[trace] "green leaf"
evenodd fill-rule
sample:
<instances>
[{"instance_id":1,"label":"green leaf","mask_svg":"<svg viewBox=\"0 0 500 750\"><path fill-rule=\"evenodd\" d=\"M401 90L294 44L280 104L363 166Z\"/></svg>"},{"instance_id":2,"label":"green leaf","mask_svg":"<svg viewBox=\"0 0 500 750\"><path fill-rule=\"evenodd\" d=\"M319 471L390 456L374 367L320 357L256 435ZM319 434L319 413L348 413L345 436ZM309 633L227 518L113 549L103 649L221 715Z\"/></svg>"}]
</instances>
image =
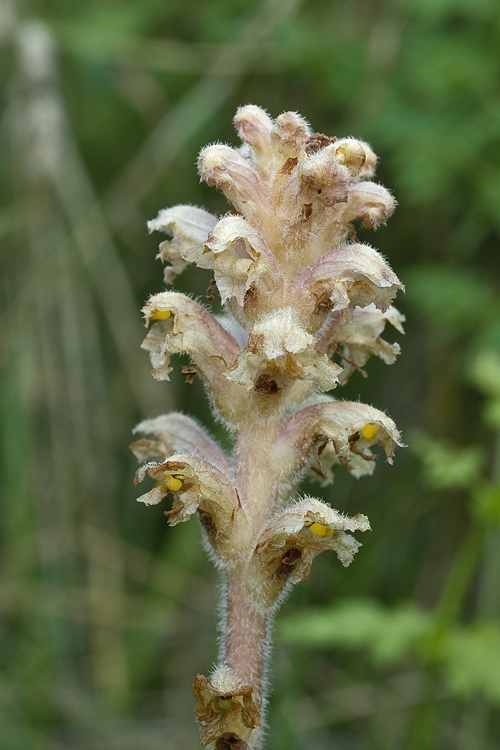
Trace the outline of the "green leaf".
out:
<instances>
[{"instance_id":1,"label":"green leaf","mask_svg":"<svg viewBox=\"0 0 500 750\"><path fill-rule=\"evenodd\" d=\"M472 361L467 373L469 381L481 392L488 397L484 407L483 416L486 422L493 430L500 430L500 352L492 348L484 348L479 351Z\"/></svg>"},{"instance_id":2,"label":"green leaf","mask_svg":"<svg viewBox=\"0 0 500 750\"><path fill-rule=\"evenodd\" d=\"M386 608L375 602L368 600L352 600L344 602L334 609L310 610L306 613L290 618L280 625L281 635L287 641L315 648L338 646L346 648L355 648L364 647L368 649L375 662L388 664L396 662L430 631L431 619L429 615L408 605L391 608Z\"/></svg>"},{"instance_id":3,"label":"green leaf","mask_svg":"<svg viewBox=\"0 0 500 750\"><path fill-rule=\"evenodd\" d=\"M422 461L424 477L428 485L435 489L448 489L467 488L474 484L480 478L485 459L482 449L478 446L460 447L444 441L439 441L421 433L414 436L409 443L412 451L418 455Z\"/></svg>"},{"instance_id":4,"label":"green leaf","mask_svg":"<svg viewBox=\"0 0 500 750\"><path fill-rule=\"evenodd\" d=\"M495 622L484 622L467 629L456 630L450 634L444 643L441 655L443 659L446 679L452 691L461 697L480 692L488 699L500 705L500 625Z\"/></svg>"},{"instance_id":5,"label":"green leaf","mask_svg":"<svg viewBox=\"0 0 500 750\"><path fill-rule=\"evenodd\" d=\"M453 335L471 330L478 325L489 322L496 305L494 288L490 281L469 270L440 266L414 269L406 273L405 279L409 298L422 316L432 327Z\"/></svg>"},{"instance_id":6,"label":"green leaf","mask_svg":"<svg viewBox=\"0 0 500 750\"><path fill-rule=\"evenodd\" d=\"M484 483L473 491L472 495L473 503L473 509L482 520L489 524L500 525L500 485L496 485L488 483Z\"/></svg>"},{"instance_id":7,"label":"green leaf","mask_svg":"<svg viewBox=\"0 0 500 750\"><path fill-rule=\"evenodd\" d=\"M469 379L483 394L487 396L500 398L500 352L490 349L482 349L473 360L468 370L468 375Z\"/></svg>"}]
</instances>

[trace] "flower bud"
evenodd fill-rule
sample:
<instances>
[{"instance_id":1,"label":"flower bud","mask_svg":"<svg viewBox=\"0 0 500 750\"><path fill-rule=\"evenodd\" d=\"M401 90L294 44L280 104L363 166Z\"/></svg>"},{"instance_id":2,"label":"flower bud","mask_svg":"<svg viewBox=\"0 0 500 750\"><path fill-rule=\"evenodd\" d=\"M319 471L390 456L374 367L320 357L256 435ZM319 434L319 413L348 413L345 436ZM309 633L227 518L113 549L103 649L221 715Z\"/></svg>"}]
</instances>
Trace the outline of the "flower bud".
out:
<instances>
[{"instance_id":1,"label":"flower bud","mask_svg":"<svg viewBox=\"0 0 500 750\"><path fill-rule=\"evenodd\" d=\"M238 151L225 145L217 144L206 148L199 154L198 165L200 176L209 185L214 185L221 189L226 197L243 216L254 221L257 228L268 203L267 190L264 181L255 166Z\"/></svg>"},{"instance_id":2,"label":"flower bud","mask_svg":"<svg viewBox=\"0 0 500 750\"><path fill-rule=\"evenodd\" d=\"M286 112L277 117L276 122L271 131L271 141L274 152L282 158L284 163L289 159L298 158L303 154L310 132L310 128L307 121L295 112Z\"/></svg>"},{"instance_id":3,"label":"flower bud","mask_svg":"<svg viewBox=\"0 0 500 750\"><path fill-rule=\"evenodd\" d=\"M376 229L387 220L394 210L395 204L395 200L386 188L373 182L359 182L349 190L349 199L345 207L341 213L341 219L343 223L351 222L359 218L363 219L363 227L368 228Z\"/></svg>"},{"instance_id":4,"label":"flower bud","mask_svg":"<svg viewBox=\"0 0 500 750\"><path fill-rule=\"evenodd\" d=\"M249 145L252 149L251 156L252 160L263 173L268 173L273 161L270 133L274 125L272 120L262 108L252 105L247 105L239 108L234 119L234 123L241 140Z\"/></svg>"},{"instance_id":5,"label":"flower bud","mask_svg":"<svg viewBox=\"0 0 500 750\"><path fill-rule=\"evenodd\" d=\"M354 178L359 175L365 164L367 156L363 143L351 138L346 138L336 142L334 149L335 156L339 164L346 166L351 174Z\"/></svg>"}]
</instances>

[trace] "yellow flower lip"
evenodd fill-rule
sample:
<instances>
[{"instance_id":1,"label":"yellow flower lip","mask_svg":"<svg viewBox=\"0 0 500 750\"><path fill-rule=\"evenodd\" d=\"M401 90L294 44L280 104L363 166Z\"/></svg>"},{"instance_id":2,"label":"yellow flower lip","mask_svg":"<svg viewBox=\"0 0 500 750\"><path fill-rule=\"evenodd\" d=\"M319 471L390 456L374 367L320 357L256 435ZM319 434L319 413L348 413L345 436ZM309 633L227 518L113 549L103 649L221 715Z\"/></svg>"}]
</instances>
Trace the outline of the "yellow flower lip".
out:
<instances>
[{"instance_id":1,"label":"yellow flower lip","mask_svg":"<svg viewBox=\"0 0 500 750\"><path fill-rule=\"evenodd\" d=\"M154 320L163 320L169 318L172 314L170 310L155 310L152 312L150 317Z\"/></svg>"},{"instance_id":2,"label":"yellow flower lip","mask_svg":"<svg viewBox=\"0 0 500 750\"><path fill-rule=\"evenodd\" d=\"M212 710L217 713L219 713L230 710L233 705L233 701L229 698L225 698L218 696L213 699L212 704Z\"/></svg>"},{"instance_id":3,"label":"yellow flower lip","mask_svg":"<svg viewBox=\"0 0 500 750\"><path fill-rule=\"evenodd\" d=\"M311 532L316 536L321 538L333 536L334 530L320 523L315 522L309 527Z\"/></svg>"},{"instance_id":4,"label":"yellow flower lip","mask_svg":"<svg viewBox=\"0 0 500 750\"><path fill-rule=\"evenodd\" d=\"M179 479L170 475L164 477L162 484L162 488L166 491L175 492L179 490L182 486L182 481Z\"/></svg>"},{"instance_id":5,"label":"yellow flower lip","mask_svg":"<svg viewBox=\"0 0 500 750\"><path fill-rule=\"evenodd\" d=\"M367 423L360 431L364 439L368 442L372 442L375 438L380 429L379 425L375 423Z\"/></svg>"}]
</instances>

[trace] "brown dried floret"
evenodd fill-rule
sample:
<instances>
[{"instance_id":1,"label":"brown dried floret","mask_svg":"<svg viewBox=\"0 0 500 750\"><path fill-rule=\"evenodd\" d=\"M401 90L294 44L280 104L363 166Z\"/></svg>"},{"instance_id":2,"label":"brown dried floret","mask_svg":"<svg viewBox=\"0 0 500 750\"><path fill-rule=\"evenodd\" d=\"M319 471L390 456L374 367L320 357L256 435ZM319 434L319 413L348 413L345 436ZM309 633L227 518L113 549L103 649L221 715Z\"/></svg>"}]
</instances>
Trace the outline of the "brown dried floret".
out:
<instances>
[{"instance_id":1,"label":"brown dried floret","mask_svg":"<svg viewBox=\"0 0 500 750\"><path fill-rule=\"evenodd\" d=\"M200 742L204 746L211 742L219 743L216 747L221 749L241 750L248 747L247 743L256 734L255 730L261 725L260 712L253 698L253 688L242 683L228 666L223 664L216 669L210 680L202 675L198 674L192 686L193 693L197 701L196 712L201 723L200 736Z\"/></svg>"}]
</instances>

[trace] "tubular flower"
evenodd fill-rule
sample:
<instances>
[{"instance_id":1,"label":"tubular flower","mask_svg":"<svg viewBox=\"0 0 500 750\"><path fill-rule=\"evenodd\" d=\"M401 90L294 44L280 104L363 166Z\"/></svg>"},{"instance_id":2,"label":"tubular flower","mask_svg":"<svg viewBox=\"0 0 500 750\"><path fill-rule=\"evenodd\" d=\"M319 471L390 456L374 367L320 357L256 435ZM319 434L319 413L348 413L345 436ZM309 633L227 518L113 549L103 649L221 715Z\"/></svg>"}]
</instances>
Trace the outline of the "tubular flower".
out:
<instances>
[{"instance_id":1,"label":"tubular flower","mask_svg":"<svg viewBox=\"0 0 500 750\"><path fill-rule=\"evenodd\" d=\"M190 380L199 373L216 417L228 426L235 442L230 456L193 420L177 412L141 422L135 430L145 435L130 446L143 465L136 474L136 483L153 480L139 500L149 506L172 496L172 506L165 512L171 526L197 514L209 552L222 572L223 586L220 663L210 679L198 675L193 686L201 728L201 743L217 750L257 750L262 747L262 713L266 695L266 665L271 618L293 583L307 580L314 558L322 551L334 551L342 565L349 565L361 544L352 534L370 529L367 517L359 513L350 519L315 497L298 500L294 494L306 471L313 471L327 484L333 478L332 467L342 466L356 477L372 474L379 447L390 461L401 440L394 422L380 410L360 403L335 400L326 394L363 369L372 354L392 364L400 347L382 338L387 321L402 333L403 316L390 304L402 285L384 258L373 248L356 240L356 224L376 230L390 216L396 203L389 192L373 180L377 158L368 144L352 138L339 139L313 132L305 120L292 111L273 119L261 108L251 105L239 108L234 122L243 146L211 145L201 151L197 165L202 179L221 190L234 208L219 218L197 207L185 205L162 210L148 227L167 234L157 256L167 263L164 276L167 286L191 263L213 274L210 290L218 294L226 313L215 317L205 306L175 291L165 291L150 298L143 309L148 332L142 346L149 353L155 379L168 381L173 354L188 354L192 364L183 370Z\"/></svg>"},{"instance_id":2,"label":"tubular flower","mask_svg":"<svg viewBox=\"0 0 500 750\"><path fill-rule=\"evenodd\" d=\"M344 567L349 565L361 544L344 531L365 531L370 529L367 517L359 513L353 518L345 517L316 498L307 498L292 505L274 519L263 532L256 547L253 563L253 577L256 584L254 595L254 607L266 610L280 603L282 593L286 591L290 584L307 580L314 558L324 550L334 550Z\"/></svg>"},{"instance_id":3,"label":"tubular flower","mask_svg":"<svg viewBox=\"0 0 500 750\"><path fill-rule=\"evenodd\" d=\"M295 308L287 308L277 311L255 324L249 336L247 345L238 356L236 368L227 376L250 390L257 388L260 380L265 376L275 382L277 391L299 379L310 381L322 391L327 391L336 386L341 368L315 349L316 338L306 331L299 321Z\"/></svg>"}]
</instances>

